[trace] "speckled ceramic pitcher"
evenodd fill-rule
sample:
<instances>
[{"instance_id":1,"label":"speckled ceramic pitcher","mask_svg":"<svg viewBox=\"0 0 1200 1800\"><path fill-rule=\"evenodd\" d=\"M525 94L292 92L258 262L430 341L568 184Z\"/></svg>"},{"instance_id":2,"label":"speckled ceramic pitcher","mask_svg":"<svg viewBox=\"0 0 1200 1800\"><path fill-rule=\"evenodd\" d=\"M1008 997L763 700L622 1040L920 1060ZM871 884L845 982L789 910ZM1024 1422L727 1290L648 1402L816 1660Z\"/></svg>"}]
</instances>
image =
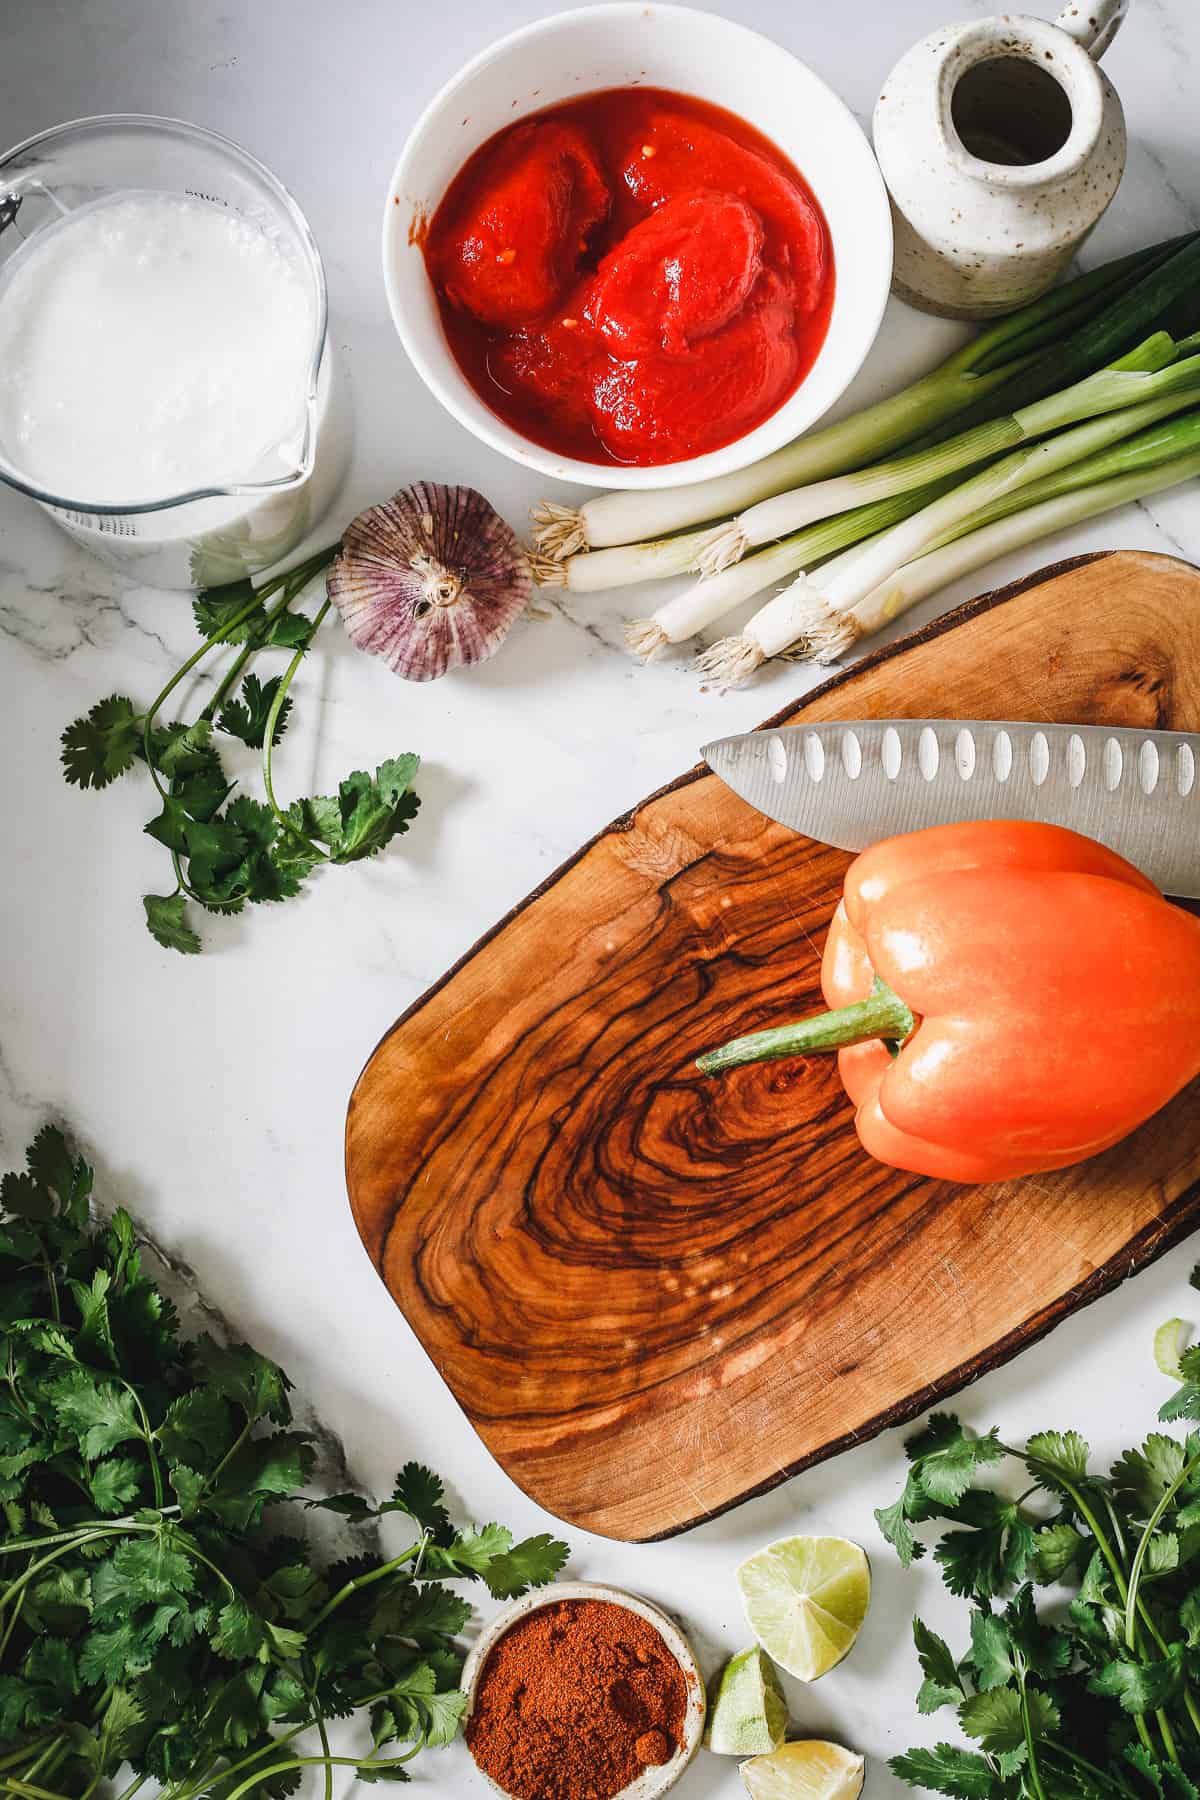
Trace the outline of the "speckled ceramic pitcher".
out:
<instances>
[{"instance_id":1,"label":"speckled ceramic pitcher","mask_svg":"<svg viewBox=\"0 0 1200 1800\"><path fill-rule=\"evenodd\" d=\"M1021 306L1051 285L1108 206L1124 173L1126 135L1121 101L1095 61L1113 40L1129 0L1079 0L1051 23L1016 13L951 25L932 33L901 58L885 84L874 113L874 146L891 195L895 227L894 292L925 311L966 319L983 319Z\"/></svg>"}]
</instances>

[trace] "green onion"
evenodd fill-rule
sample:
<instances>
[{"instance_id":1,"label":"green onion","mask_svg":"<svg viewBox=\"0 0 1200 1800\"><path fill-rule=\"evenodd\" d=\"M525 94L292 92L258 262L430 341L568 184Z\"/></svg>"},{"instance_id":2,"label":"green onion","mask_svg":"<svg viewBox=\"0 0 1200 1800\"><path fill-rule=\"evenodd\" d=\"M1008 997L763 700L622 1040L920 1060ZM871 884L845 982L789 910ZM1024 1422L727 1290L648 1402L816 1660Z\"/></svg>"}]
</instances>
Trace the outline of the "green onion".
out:
<instances>
[{"instance_id":1,"label":"green onion","mask_svg":"<svg viewBox=\"0 0 1200 1800\"><path fill-rule=\"evenodd\" d=\"M937 445L836 478L810 484L762 502L710 533L697 561L702 573L715 573L740 559L748 549L777 539L809 523L987 461L1009 449L1086 418L1128 406L1188 383L1200 368L1200 359L1186 359L1193 366L1181 375L1179 366L1171 367L1179 350L1167 332L1158 332L1112 366L1023 409L979 425Z\"/></svg>"},{"instance_id":2,"label":"green onion","mask_svg":"<svg viewBox=\"0 0 1200 1800\"><path fill-rule=\"evenodd\" d=\"M1094 419L1019 450L1001 459L860 549L858 554L832 576L825 574L817 585L820 603L835 613L853 608L900 567L931 548L940 537L993 502L1134 433L1168 414L1185 409L1200 393L1200 358L1187 359L1195 365L1190 381L1159 397Z\"/></svg>"},{"instance_id":3,"label":"green onion","mask_svg":"<svg viewBox=\"0 0 1200 1800\"><path fill-rule=\"evenodd\" d=\"M717 574L700 579L666 601L651 617L633 620L626 629L626 645L643 660L650 660L671 645L689 639L774 582L820 563L834 553L911 515L948 490L950 483L946 480L841 514L807 528ZM593 557L617 552L594 552L576 560L587 562Z\"/></svg>"},{"instance_id":4,"label":"green onion","mask_svg":"<svg viewBox=\"0 0 1200 1800\"><path fill-rule=\"evenodd\" d=\"M654 540L744 509L773 495L849 471L929 434L976 425L1038 399L1069 381L1098 368L1162 323L1173 306L1188 311L1180 330L1194 329L1200 318L1190 317L1200 290L1200 234L1192 234L1102 266L1051 292L993 326L903 392L803 438L748 469L684 487L601 494L577 509L549 501L534 509L536 551L558 561L584 551Z\"/></svg>"},{"instance_id":5,"label":"green onion","mask_svg":"<svg viewBox=\"0 0 1200 1800\"><path fill-rule=\"evenodd\" d=\"M528 557L535 582L542 586L565 588L574 593L592 593L696 571L699 567L699 555L710 535L706 529L653 542L625 545L574 555L561 562L535 551Z\"/></svg>"},{"instance_id":6,"label":"green onion","mask_svg":"<svg viewBox=\"0 0 1200 1800\"><path fill-rule=\"evenodd\" d=\"M808 656L822 664L844 655L858 640L877 630L953 580L974 571L987 562L1059 530L1200 475L1200 447L1181 456L1086 486L1077 486L976 529L901 568L851 612L837 616L824 632L814 633L808 640Z\"/></svg>"},{"instance_id":7,"label":"green onion","mask_svg":"<svg viewBox=\"0 0 1200 1800\"><path fill-rule=\"evenodd\" d=\"M784 656L829 662L844 654L854 643L947 582L982 565L988 559L1149 492L1186 480L1192 471L1190 459L1200 450L1200 410L1159 420L1064 467L1007 492L942 532L919 558L906 562L849 611L835 612L814 599L812 585L802 577L758 610L737 635L720 640L697 659L698 671L724 688L741 685L769 658ZM852 567L861 544L822 566L821 579L827 584ZM1025 528L1016 522L1001 531L1003 522L1031 515ZM1071 502L1057 510L1040 510L1060 498ZM1159 474L1167 465L1178 471L1165 480ZM880 531L868 544L879 543L887 534ZM970 539L971 553L956 548Z\"/></svg>"}]
</instances>

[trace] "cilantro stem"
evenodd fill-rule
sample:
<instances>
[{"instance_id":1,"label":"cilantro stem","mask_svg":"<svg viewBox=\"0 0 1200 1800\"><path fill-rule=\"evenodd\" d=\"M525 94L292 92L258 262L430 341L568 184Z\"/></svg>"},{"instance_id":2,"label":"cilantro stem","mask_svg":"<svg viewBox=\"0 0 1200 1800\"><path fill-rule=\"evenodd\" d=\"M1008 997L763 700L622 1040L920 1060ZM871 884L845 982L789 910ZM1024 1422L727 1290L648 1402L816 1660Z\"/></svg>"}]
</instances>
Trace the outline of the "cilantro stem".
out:
<instances>
[{"instance_id":1,"label":"cilantro stem","mask_svg":"<svg viewBox=\"0 0 1200 1800\"><path fill-rule=\"evenodd\" d=\"M154 721L158 712L174 690L192 669L216 646L224 641L261 606L261 597L256 591L252 598L218 631L210 635L201 645L175 672L150 705L143 719L143 756L160 797L165 801L169 792L161 782L152 752L152 736Z\"/></svg>"},{"instance_id":2,"label":"cilantro stem","mask_svg":"<svg viewBox=\"0 0 1200 1800\"><path fill-rule=\"evenodd\" d=\"M1079 1487L1064 1475L1060 1467L1023 1452L1023 1459L1046 1469L1051 1477L1070 1498L1080 1517L1084 1519L1102 1556L1111 1571L1121 1602L1127 1602L1129 1591L1119 1559ZM1148 1753L1154 1756L1154 1747L1144 1713L1133 1714L1138 1735ZM1178 1762L1178 1755L1171 1755L1169 1741L1169 1725L1163 1735L1172 1761ZM1156 1714L1161 1730L1163 1722L1161 1714ZM1016 1454L1004 1446L1008 1454Z\"/></svg>"},{"instance_id":3,"label":"cilantro stem","mask_svg":"<svg viewBox=\"0 0 1200 1800\"><path fill-rule=\"evenodd\" d=\"M308 648L307 643L297 649L281 680L273 699L264 730L263 741L263 767L264 785L268 802L277 822L319 860L329 860L328 854L311 840L279 807L274 791L272 775L273 742L277 722L293 678ZM330 608L332 602L327 598L314 617L312 629L314 635Z\"/></svg>"},{"instance_id":4,"label":"cilantro stem","mask_svg":"<svg viewBox=\"0 0 1200 1800\"><path fill-rule=\"evenodd\" d=\"M361 1758L341 1756L311 1756L294 1758L275 1764L248 1777L226 1796L226 1800L238 1800L259 1782L265 1784L279 1776L305 1767L325 1765L372 1769L387 1769L401 1766L412 1759L422 1749L424 1740L420 1738L411 1751L402 1756L383 1759Z\"/></svg>"},{"instance_id":5,"label":"cilantro stem","mask_svg":"<svg viewBox=\"0 0 1200 1800\"><path fill-rule=\"evenodd\" d=\"M221 1779L225 1780L270 1755L277 1753L279 1749L312 1727L313 1720L307 1720L274 1737L264 1746L227 1766ZM210 1785L216 1765L210 1764L205 1766L198 1776L195 1775L164 1792L163 1800L191 1800L194 1795L201 1793Z\"/></svg>"},{"instance_id":6,"label":"cilantro stem","mask_svg":"<svg viewBox=\"0 0 1200 1800\"><path fill-rule=\"evenodd\" d=\"M2 1666L5 1652L9 1642L18 1622L25 1603L26 1595L23 1591L13 1611L0 1641L0 1666Z\"/></svg>"},{"instance_id":7,"label":"cilantro stem","mask_svg":"<svg viewBox=\"0 0 1200 1800\"><path fill-rule=\"evenodd\" d=\"M1125 1640L1127 1647L1133 1648L1136 1632L1136 1609L1143 1567L1150 1541L1162 1518L1181 1487L1200 1464L1200 1453L1184 1465L1179 1474L1166 1489L1150 1516L1140 1538L1131 1567L1125 1617Z\"/></svg>"},{"instance_id":8,"label":"cilantro stem","mask_svg":"<svg viewBox=\"0 0 1200 1800\"><path fill-rule=\"evenodd\" d=\"M222 1457L204 1483L200 1494L207 1493L215 1484L231 1459L241 1448L252 1430L252 1421L248 1418L245 1424L226 1453Z\"/></svg>"},{"instance_id":9,"label":"cilantro stem","mask_svg":"<svg viewBox=\"0 0 1200 1800\"><path fill-rule=\"evenodd\" d=\"M264 612L264 623L270 623L287 611L315 575L331 562L341 545L335 544L318 552L294 568L264 584L256 592L260 604L280 586L285 590L280 601ZM241 650L219 685L213 697L200 716L212 721L250 660L263 645L261 638L251 637Z\"/></svg>"},{"instance_id":10,"label":"cilantro stem","mask_svg":"<svg viewBox=\"0 0 1200 1800\"><path fill-rule=\"evenodd\" d=\"M72 1539L47 1555L29 1564L7 1588L0 1598L0 1614L18 1596L22 1593L33 1577L46 1567L56 1562L76 1548L105 1536L119 1534L103 1531L95 1531ZM157 1531L157 1525L131 1528L149 1531Z\"/></svg>"},{"instance_id":11,"label":"cilantro stem","mask_svg":"<svg viewBox=\"0 0 1200 1800\"><path fill-rule=\"evenodd\" d=\"M157 1526L128 1517L120 1520L101 1519L84 1521L68 1530L0 1543L0 1555L44 1548L66 1542L74 1543L89 1536L110 1534L123 1531L143 1533L156 1530ZM179 1514L181 1510L177 1504L157 1509L166 1517Z\"/></svg>"},{"instance_id":12,"label":"cilantro stem","mask_svg":"<svg viewBox=\"0 0 1200 1800\"><path fill-rule=\"evenodd\" d=\"M1037 1800L1047 1800L1038 1765L1034 1736L1027 1694L1025 1669L1023 1663L1018 1668L1018 1680L1021 1715L1027 1750L1029 1774Z\"/></svg>"},{"instance_id":13,"label":"cilantro stem","mask_svg":"<svg viewBox=\"0 0 1200 1800\"><path fill-rule=\"evenodd\" d=\"M1084 1757L1055 1740L1045 1740L1044 1748L1053 1755L1060 1756L1076 1766L1084 1770L1097 1782L1115 1788L1117 1792L1129 1797L1129 1800L1137 1800L1134 1790L1126 1784L1120 1776L1112 1772L1106 1772Z\"/></svg>"},{"instance_id":14,"label":"cilantro stem","mask_svg":"<svg viewBox=\"0 0 1200 1800\"><path fill-rule=\"evenodd\" d=\"M11 1752L0 1759L0 1771L23 1762L33 1753L39 1753L37 1759L27 1772L32 1775L42 1760L42 1751L51 1749L61 1740L56 1733L50 1737L48 1741L42 1738L35 1738L32 1742L22 1745L20 1749Z\"/></svg>"},{"instance_id":15,"label":"cilantro stem","mask_svg":"<svg viewBox=\"0 0 1200 1800\"><path fill-rule=\"evenodd\" d=\"M425 1541L424 1537L398 1556L370 1571L347 1582L325 1605L311 1622L308 1628L310 1635L342 1604L356 1592L384 1578L409 1562L421 1549ZM225 1800L235 1800L231 1794Z\"/></svg>"},{"instance_id":16,"label":"cilantro stem","mask_svg":"<svg viewBox=\"0 0 1200 1800\"><path fill-rule=\"evenodd\" d=\"M11 1792L24 1796L31 1796L35 1800L70 1800L70 1797L32 1784L14 1777L6 1776L0 1779L4 1788Z\"/></svg>"},{"instance_id":17,"label":"cilantro stem","mask_svg":"<svg viewBox=\"0 0 1200 1800\"><path fill-rule=\"evenodd\" d=\"M160 1465L148 1416L138 1392L128 1381L121 1380L120 1384L130 1396L141 1423L143 1440L147 1451L154 1494L155 1509L161 1509L165 1498Z\"/></svg>"},{"instance_id":18,"label":"cilantro stem","mask_svg":"<svg viewBox=\"0 0 1200 1800\"><path fill-rule=\"evenodd\" d=\"M313 1710L313 1716L323 1755L326 1760L324 1772L324 1800L333 1800L333 1766L331 1760L331 1750L325 1718L321 1711L313 1683L307 1680L305 1684Z\"/></svg>"}]
</instances>

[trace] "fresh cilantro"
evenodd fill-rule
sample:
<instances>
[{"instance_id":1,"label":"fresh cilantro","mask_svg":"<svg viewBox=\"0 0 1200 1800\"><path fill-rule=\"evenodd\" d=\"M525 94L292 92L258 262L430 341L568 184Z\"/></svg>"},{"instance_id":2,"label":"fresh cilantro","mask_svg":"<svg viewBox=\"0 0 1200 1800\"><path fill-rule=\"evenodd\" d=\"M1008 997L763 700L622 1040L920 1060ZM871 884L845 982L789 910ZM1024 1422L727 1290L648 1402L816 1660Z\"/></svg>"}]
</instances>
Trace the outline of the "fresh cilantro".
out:
<instances>
[{"instance_id":1,"label":"fresh cilantro","mask_svg":"<svg viewBox=\"0 0 1200 1800\"><path fill-rule=\"evenodd\" d=\"M288 724L293 704L288 688L330 605L327 599L313 617L292 611L292 604L334 558L336 545L256 587L248 579L200 593L192 609L203 642L199 657L236 647L199 718L160 723L158 710L196 659L190 657L145 715L124 695L101 700L62 734L62 764L67 781L83 788L104 788L139 762L147 763L154 782L154 811L143 829L170 855L174 886L167 894L146 894L143 903L147 928L160 946L190 956L203 947L190 913L193 905L216 914L237 914L250 904L280 902L295 897L319 863L344 864L374 856L408 828L420 805L411 788L420 760L411 753L382 762L373 775L357 770L342 780L336 795L297 800L285 808L276 802L271 757ZM265 803L237 791L221 754L232 740L261 751ZM285 670L263 679L247 663L271 648L292 653Z\"/></svg>"},{"instance_id":2,"label":"fresh cilantro","mask_svg":"<svg viewBox=\"0 0 1200 1800\"><path fill-rule=\"evenodd\" d=\"M201 949L201 942L197 934L186 924L184 896L181 892L170 896L147 895L142 898L147 924L152 935L160 945L187 954L197 954Z\"/></svg>"},{"instance_id":3,"label":"fresh cilantro","mask_svg":"<svg viewBox=\"0 0 1200 1800\"><path fill-rule=\"evenodd\" d=\"M62 759L66 780L73 785L102 789L129 769L139 752L142 722L128 697L116 695L99 701L82 717L69 726L62 734Z\"/></svg>"},{"instance_id":4,"label":"fresh cilantro","mask_svg":"<svg viewBox=\"0 0 1200 1800\"><path fill-rule=\"evenodd\" d=\"M913 1620L914 1641L920 1664L925 1678L918 1693L918 1711L928 1713L947 1705L957 1705L965 1694L962 1678L948 1645L927 1627L919 1617Z\"/></svg>"},{"instance_id":5,"label":"fresh cilantro","mask_svg":"<svg viewBox=\"0 0 1200 1800\"><path fill-rule=\"evenodd\" d=\"M314 839L327 847L330 861L343 864L373 856L396 836L406 831L420 804L409 788L419 766L419 758L411 754L382 763L373 778L358 770L341 783L337 798L319 797L295 802L287 815L300 834Z\"/></svg>"},{"instance_id":6,"label":"fresh cilantro","mask_svg":"<svg viewBox=\"0 0 1200 1800\"><path fill-rule=\"evenodd\" d=\"M1006 1445L995 1431L976 1437L951 1415L936 1415L907 1445L909 1465L900 1497L875 1515L905 1567L925 1551L920 1526L947 1521L934 1553L950 1592L970 1601L968 1649L961 1657L918 1618L913 1636L922 1677L916 1705L922 1715L952 1705L974 1750L947 1743L911 1750L891 1761L895 1775L913 1787L968 1800L1200 1800L1200 1432L1181 1437L1157 1430L1119 1456L1107 1477L1092 1471L1088 1444L1076 1430L1041 1430L1019 1446ZM1200 1347L1179 1356L1181 1386L1160 1411L1160 1419L1200 1418ZM999 1479L1000 1462L1011 1464L1011 1481Z\"/></svg>"},{"instance_id":7,"label":"fresh cilantro","mask_svg":"<svg viewBox=\"0 0 1200 1800\"><path fill-rule=\"evenodd\" d=\"M152 1783L165 1800L217 1800L248 1784L267 1800L286 1800L298 1787L297 1757L320 1763L329 1756L328 1721L338 1718L364 1781L406 1779L411 1756L447 1743L458 1733L466 1702L459 1684L471 1604L452 1583L477 1580L498 1598L518 1594L558 1572L567 1548L544 1535L517 1544L500 1524L456 1531L437 1475L409 1462L381 1507L358 1495L305 1496L313 1468L312 1443L293 1426L289 1381L278 1367L246 1344L182 1339L176 1313L144 1272L133 1220L121 1209L104 1225L89 1222L92 1171L50 1127L30 1146L26 1169L0 1181L0 1287L5 1379L0 1392L0 1738L14 1800L75 1800ZM383 1513L407 1513L414 1522L408 1549L385 1561L373 1552L331 1566L294 1526L311 1503L368 1526ZM25 1785L11 1771L35 1771Z\"/></svg>"},{"instance_id":8,"label":"fresh cilantro","mask_svg":"<svg viewBox=\"0 0 1200 1800\"><path fill-rule=\"evenodd\" d=\"M238 700L227 705L219 715L220 728L251 747L262 748L270 713L283 677L276 675L263 684L255 674L250 673L243 680ZM272 741L275 746L281 741L292 705L291 698L284 697L276 719Z\"/></svg>"},{"instance_id":9,"label":"fresh cilantro","mask_svg":"<svg viewBox=\"0 0 1200 1800\"><path fill-rule=\"evenodd\" d=\"M955 1800L991 1800L1004 1792L995 1769L983 1756L943 1742L932 1749L914 1749L891 1759L888 1766L900 1779L913 1786L950 1796Z\"/></svg>"}]
</instances>

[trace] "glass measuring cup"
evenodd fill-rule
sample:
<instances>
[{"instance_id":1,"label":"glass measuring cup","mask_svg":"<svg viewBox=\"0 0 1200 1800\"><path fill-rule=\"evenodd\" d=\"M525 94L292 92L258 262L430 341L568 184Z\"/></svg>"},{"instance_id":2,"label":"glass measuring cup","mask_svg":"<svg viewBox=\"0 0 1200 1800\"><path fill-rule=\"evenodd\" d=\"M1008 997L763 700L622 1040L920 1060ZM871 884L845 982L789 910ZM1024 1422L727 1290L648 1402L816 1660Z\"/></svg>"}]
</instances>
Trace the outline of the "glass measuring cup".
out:
<instances>
[{"instance_id":1,"label":"glass measuring cup","mask_svg":"<svg viewBox=\"0 0 1200 1800\"><path fill-rule=\"evenodd\" d=\"M25 246L87 204L129 191L186 195L236 212L301 269L312 293L312 342L302 391L296 394L295 428L251 478L230 481L228 470L213 470L213 480L167 496L97 500L95 495L53 493L20 464L18 451L0 441L0 479L38 501L71 536L146 584L190 589L236 579L274 564L300 541L332 500L348 459L349 437L344 390L335 377L327 331L328 307L324 269L318 247L296 201L264 165L231 141L195 125L143 115L106 115L66 123L26 140L0 157L0 308L7 265Z\"/></svg>"}]
</instances>

